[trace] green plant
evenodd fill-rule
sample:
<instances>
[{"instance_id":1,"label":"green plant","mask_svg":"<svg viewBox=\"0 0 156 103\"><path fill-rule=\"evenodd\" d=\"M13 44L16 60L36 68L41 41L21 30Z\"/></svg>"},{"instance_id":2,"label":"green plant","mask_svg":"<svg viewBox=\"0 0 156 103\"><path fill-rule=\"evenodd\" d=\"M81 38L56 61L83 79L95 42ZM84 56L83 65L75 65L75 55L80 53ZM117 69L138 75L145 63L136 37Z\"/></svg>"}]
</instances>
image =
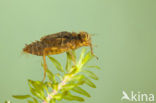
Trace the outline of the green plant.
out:
<instances>
[{"instance_id":1,"label":"green plant","mask_svg":"<svg viewBox=\"0 0 156 103\"><path fill-rule=\"evenodd\" d=\"M48 56L51 61L55 66L59 72L60 73L52 73L48 68L47 73L48 80L45 82L38 81L28 80L28 84L32 95L13 95L14 98L19 99L27 99L27 103L40 103L38 102L47 103L55 103L58 101L65 99L65 100L74 101L78 101L82 102L85 100L81 97L73 95L73 92L75 92L81 95L85 96L90 97L90 94L85 90L81 88L81 85L86 84L91 87L96 89L96 85L88 78L91 78L95 80L98 80L98 77L92 72L88 70L83 69L86 68L94 68L101 69L97 66L87 66L87 64L94 56L91 55L91 52L87 52L86 54L86 49L82 49L82 51L80 55L79 60L74 63L72 61L72 57L73 55L75 59L76 57L76 55L74 51L72 52L72 56L70 53L66 53L67 55L67 57L66 66L64 70L62 66L55 58Z\"/></svg>"}]
</instances>

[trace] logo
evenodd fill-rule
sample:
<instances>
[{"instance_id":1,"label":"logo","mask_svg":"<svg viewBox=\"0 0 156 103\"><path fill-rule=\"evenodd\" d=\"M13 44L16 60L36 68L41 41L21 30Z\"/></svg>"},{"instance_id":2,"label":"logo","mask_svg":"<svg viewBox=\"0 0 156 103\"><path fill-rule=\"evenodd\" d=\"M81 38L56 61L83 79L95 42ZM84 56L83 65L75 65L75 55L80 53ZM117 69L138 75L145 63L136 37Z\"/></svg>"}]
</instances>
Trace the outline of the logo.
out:
<instances>
[{"instance_id":1,"label":"logo","mask_svg":"<svg viewBox=\"0 0 156 103\"><path fill-rule=\"evenodd\" d=\"M154 100L154 94L150 94L138 92L131 91L129 94L129 95L124 91L122 91L123 97L122 95L121 101L126 100L130 101L134 101L137 102L135 101L142 102L153 102Z\"/></svg>"}]
</instances>

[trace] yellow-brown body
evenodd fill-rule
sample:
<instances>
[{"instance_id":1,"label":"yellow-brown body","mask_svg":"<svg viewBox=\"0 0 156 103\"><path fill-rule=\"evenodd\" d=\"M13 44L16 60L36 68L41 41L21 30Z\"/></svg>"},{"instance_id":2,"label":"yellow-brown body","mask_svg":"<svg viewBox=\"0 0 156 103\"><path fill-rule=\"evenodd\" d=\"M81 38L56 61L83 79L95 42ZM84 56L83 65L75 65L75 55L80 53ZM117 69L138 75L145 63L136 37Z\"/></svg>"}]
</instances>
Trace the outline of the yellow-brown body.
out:
<instances>
[{"instance_id":1,"label":"yellow-brown body","mask_svg":"<svg viewBox=\"0 0 156 103\"><path fill-rule=\"evenodd\" d=\"M44 66L44 75L43 82L45 79L47 66L46 63L46 59L45 57L49 55L53 55L58 54L65 52L70 52L70 50L74 50L83 46L90 46L92 55L93 55L92 45L91 43L91 39L90 35L86 32L74 33L76 32L69 32L63 31L65 32L60 32L55 34L51 34L43 37L39 40L41 41L37 41L25 46L25 48L23 50L24 52L39 56L43 56ZM73 60L74 62L74 57Z\"/></svg>"},{"instance_id":2,"label":"yellow-brown body","mask_svg":"<svg viewBox=\"0 0 156 103\"><path fill-rule=\"evenodd\" d=\"M90 46L91 48L91 39L89 34L85 32L76 33L74 32L59 32L59 33L48 35L46 36L41 38L40 41L37 41L25 46L25 48L23 50L24 52L29 53L35 55L41 56L46 55L44 56L51 55L59 54L61 53L70 51L68 50L73 50L83 46Z\"/></svg>"}]
</instances>

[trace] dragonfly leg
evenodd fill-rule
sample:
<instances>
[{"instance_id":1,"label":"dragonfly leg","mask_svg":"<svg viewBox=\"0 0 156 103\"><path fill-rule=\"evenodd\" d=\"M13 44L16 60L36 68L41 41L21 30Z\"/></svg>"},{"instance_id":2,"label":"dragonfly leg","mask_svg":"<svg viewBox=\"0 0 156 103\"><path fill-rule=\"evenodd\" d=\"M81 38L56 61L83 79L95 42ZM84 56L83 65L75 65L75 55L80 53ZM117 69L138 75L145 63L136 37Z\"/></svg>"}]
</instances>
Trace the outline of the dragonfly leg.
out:
<instances>
[{"instance_id":1,"label":"dragonfly leg","mask_svg":"<svg viewBox=\"0 0 156 103\"><path fill-rule=\"evenodd\" d=\"M71 57L73 64L76 65L76 58L73 54L72 51L68 51L68 52Z\"/></svg>"},{"instance_id":2,"label":"dragonfly leg","mask_svg":"<svg viewBox=\"0 0 156 103\"><path fill-rule=\"evenodd\" d=\"M46 59L45 51L44 50L43 57L43 64L44 72L44 76L42 82L44 82L46 75L47 68Z\"/></svg>"},{"instance_id":3,"label":"dragonfly leg","mask_svg":"<svg viewBox=\"0 0 156 103\"><path fill-rule=\"evenodd\" d=\"M97 61L99 59L93 52L93 48L91 42L90 45L89 45L91 50L91 54L96 57Z\"/></svg>"}]
</instances>

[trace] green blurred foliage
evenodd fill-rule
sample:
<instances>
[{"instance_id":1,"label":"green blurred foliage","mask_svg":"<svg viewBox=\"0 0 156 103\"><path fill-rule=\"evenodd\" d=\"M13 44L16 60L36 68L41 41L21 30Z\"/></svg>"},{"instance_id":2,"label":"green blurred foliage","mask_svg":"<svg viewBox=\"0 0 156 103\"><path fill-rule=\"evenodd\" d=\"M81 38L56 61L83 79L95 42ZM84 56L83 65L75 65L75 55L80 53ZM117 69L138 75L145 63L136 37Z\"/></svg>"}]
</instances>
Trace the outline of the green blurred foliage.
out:
<instances>
[{"instance_id":1,"label":"green blurred foliage","mask_svg":"<svg viewBox=\"0 0 156 103\"><path fill-rule=\"evenodd\" d=\"M85 70L88 68L93 68L100 69L100 67L96 66L90 66L86 64L95 57L90 53L90 51L86 53L86 49L84 48L83 48L78 60L78 62L76 61L77 59L76 53L73 51L69 53L70 52L65 53L67 54L67 58L65 70L59 61L54 58L50 56L48 56L50 60L54 65L59 72L60 73L54 73L49 69L47 70L47 74L48 80L44 82L40 81L38 81L28 80L28 84L30 89L30 96L29 94L23 95L13 95L14 98L19 99L26 99L27 101L27 103L41 103L39 102L46 103L55 103L64 99L64 100L73 101L77 101L81 102L85 101L83 97L81 96L91 97L91 95L85 90L80 86L84 84L85 84L89 86L89 87L96 88L96 86L90 79L98 80L98 78L96 75L96 74L89 70ZM80 95L79 96L72 94L74 92ZM73 61L73 57L75 59L76 63ZM41 66L43 67L43 65L41 62ZM59 78L59 80L57 79L55 78Z\"/></svg>"}]
</instances>

